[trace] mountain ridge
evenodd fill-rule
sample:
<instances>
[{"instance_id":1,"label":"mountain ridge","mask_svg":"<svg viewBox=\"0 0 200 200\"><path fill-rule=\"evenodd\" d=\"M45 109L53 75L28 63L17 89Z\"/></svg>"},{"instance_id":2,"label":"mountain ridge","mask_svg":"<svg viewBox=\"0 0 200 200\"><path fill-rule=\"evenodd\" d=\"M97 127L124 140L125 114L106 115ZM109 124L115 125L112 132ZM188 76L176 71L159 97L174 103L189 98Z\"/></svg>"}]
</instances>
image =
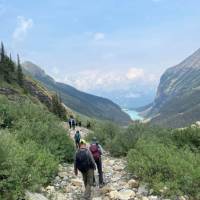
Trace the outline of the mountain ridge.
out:
<instances>
[{"instance_id":1,"label":"mountain ridge","mask_svg":"<svg viewBox=\"0 0 200 200\"><path fill-rule=\"evenodd\" d=\"M121 108L116 104L112 102L112 101L105 98L85 93L85 92L80 91L73 87L64 83L56 82L53 78L46 74L44 70L43 70L38 66L29 61L25 61L27 62L22 63L25 73L26 73L31 76L38 81L39 81L43 84L49 89L58 93L61 97L66 106L75 111L81 114L85 115L89 117L94 117L98 119L104 120L108 120L125 125L127 125L131 120L129 116L121 110Z\"/></svg>"},{"instance_id":2,"label":"mountain ridge","mask_svg":"<svg viewBox=\"0 0 200 200\"><path fill-rule=\"evenodd\" d=\"M161 77L159 85L157 91L156 97L152 105L143 112L144 116L151 119L151 122L162 126L171 127L179 127L186 126L196 121L200 120L200 114L197 113L200 112L200 97L199 93L200 89L200 48L198 50L178 64L173 67L168 68Z\"/></svg>"}]
</instances>

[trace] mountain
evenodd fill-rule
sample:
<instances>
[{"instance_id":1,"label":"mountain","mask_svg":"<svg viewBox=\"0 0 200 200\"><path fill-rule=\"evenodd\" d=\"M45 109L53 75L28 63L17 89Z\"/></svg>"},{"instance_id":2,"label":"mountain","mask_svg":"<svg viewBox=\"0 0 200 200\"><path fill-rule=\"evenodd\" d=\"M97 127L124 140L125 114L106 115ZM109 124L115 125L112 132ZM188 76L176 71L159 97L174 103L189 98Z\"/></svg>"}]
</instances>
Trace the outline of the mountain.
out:
<instances>
[{"instance_id":1,"label":"mountain","mask_svg":"<svg viewBox=\"0 0 200 200\"><path fill-rule=\"evenodd\" d=\"M110 120L120 124L127 125L131 120L129 116L121 110L121 108L110 100L82 92L69 85L63 83L57 82L51 77L46 74L41 68L34 64L30 62L24 62L22 65L24 69L25 72L30 75L35 79L41 82L45 86L49 89L56 92L61 96L62 100L66 106L75 111L81 114L85 115L89 117L92 117L103 120Z\"/></svg>"},{"instance_id":2,"label":"mountain","mask_svg":"<svg viewBox=\"0 0 200 200\"><path fill-rule=\"evenodd\" d=\"M138 88L128 88L124 87L123 89L121 88L115 88L111 90L107 91L103 89L101 90L96 91L92 91L93 94L97 93L100 96L102 96L111 100L119 105L120 105L120 107L129 109L133 109L146 105L150 103L154 100L156 91L152 87L142 86L138 84L137 87Z\"/></svg>"},{"instance_id":3,"label":"mountain","mask_svg":"<svg viewBox=\"0 0 200 200\"><path fill-rule=\"evenodd\" d=\"M144 116L150 118L152 123L167 127L181 127L189 125L192 123L200 120L200 48L196 52L187 58L179 64L166 70L166 72L161 76L160 83L157 90L157 94L153 104L149 107L143 112Z\"/></svg>"}]
</instances>

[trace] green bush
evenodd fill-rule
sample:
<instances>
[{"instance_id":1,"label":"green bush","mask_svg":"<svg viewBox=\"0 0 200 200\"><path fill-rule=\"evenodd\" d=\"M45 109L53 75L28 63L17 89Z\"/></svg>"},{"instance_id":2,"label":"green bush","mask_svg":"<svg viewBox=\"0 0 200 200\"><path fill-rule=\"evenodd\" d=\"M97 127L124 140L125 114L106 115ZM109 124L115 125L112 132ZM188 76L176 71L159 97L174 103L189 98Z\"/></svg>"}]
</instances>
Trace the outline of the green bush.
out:
<instances>
[{"instance_id":1,"label":"green bush","mask_svg":"<svg viewBox=\"0 0 200 200\"><path fill-rule=\"evenodd\" d=\"M26 142L28 140L33 140L38 144L49 150L52 154L58 157L60 161L72 161L74 150L73 141L67 136L67 132L61 127L59 119L52 114L46 109L41 105L35 105L29 101L13 102L9 102L4 98L0 100L0 111L2 107L5 109L8 116L12 116L12 125L10 129L10 132L16 135L18 140L22 143ZM4 118L5 114L0 113L0 118Z\"/></svg>"},{"instance_id":2,"label":"green bush","mask_svg":"<svg viewBox=\"0 0 200 200\"><path fill-rule=\"evenodd\" d=\"M27 100L23 100L19 102L11 102L6 98L0 97L0 110L4 112L0 112L0 120L1 124L10 124L1 126L0 133L0 199L22 199L25 189L29 189L33 191L38 189L43 185L48 183L56 172L59 162L73 161L74 147L73 142L69 137L66 131L61 127L59 119L56 117L41 105L36 105Z\"/></svg>"},{"instance_id":3,"label":"green bush","mask_svg":"<svg viewBox=\"0 0 200 200\"><path fill-rule=\"evenodd\" d=\"M134 149L130 150L128 154L128 167L130 171L138 176L146 182L149 183L156 193L158 193L165 187L169 188L165 191L164 195L169 196L175 194L180 195L185 194L195 198L200 198L200 193L198 189L200 188L200 155L192 153L189 149L179 149L174 145L170 144L166 145L160 142L160 140L155 137L150 140L143 138L139 139Z\"/></svg>"},{"instance_id":4,"label":"green bush","mask_svg":"<svg viewBox=\"0 0 200 200\"><path fill-rule=\"evenodd\" d=\"M1 156L0 161L1 159L0 170L0 197L4 199L15 199L22 198L25 189L36 190L42 185L50 181L52 177L57 171L58 162L55 156L54 156L49 152L40 148L35 142L29 141L23 144L18 143L14 135L7 133L1 133L0 138L0 148Z\"/></svg>"},{"instance_id":5,"label":"green bush","mask_svg":"<svg viewBox=\"0 0 200 200\"><path fill-rule=\"evenodd\" d=\"M179 129L174 130L171 135L172 140L177 146L183 148L181 147L189 146L192 151L199 152L200 150L200 129L196 127L192 127L194 128L187 128L179 130Z\"/></svg>"},{"instance_id":6,"label":"green bush","mask_svg":"<svg viewBox=\"0 0 200 200\"><path fill-rule=\"evenodd\" d=\"M96 123L89 135L87 136L87 140L90 141L91 141L93 137L96 137L99 142L106 147L111 145L109 145L111 142L115 137L121 130L121 127L113 123L109 122L105 121L107 122L100 122Z\"/></svg>"}]
</instances>

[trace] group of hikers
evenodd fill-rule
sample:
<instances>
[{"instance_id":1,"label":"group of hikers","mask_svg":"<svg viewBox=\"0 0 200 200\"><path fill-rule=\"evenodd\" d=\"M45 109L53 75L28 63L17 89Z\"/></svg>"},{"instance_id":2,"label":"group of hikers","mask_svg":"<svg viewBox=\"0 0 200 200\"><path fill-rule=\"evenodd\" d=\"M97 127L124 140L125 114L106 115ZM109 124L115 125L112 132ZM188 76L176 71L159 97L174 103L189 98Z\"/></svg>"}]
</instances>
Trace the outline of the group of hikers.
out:
<instances>
[{"instance_id":1,"label":"group of hikers","mask_svg":"<svg viewBox=\"0 0 200 200\"><path fill-rule=\"evenodd\" d=\"M74 131L76 127L77 126L81 126L81 121L77 121L71 116L68 121L70 129L73 128Z\"/></svg>"},{"instance_id":2,"label":"group of hikers","mask_svg":"<svg viewBox=\"0 0 200 200\"><path fill-rule=\"evenodd\" d=\"M80 131L76 131L74 138L77 149L77 150L74 161L74 169L75 175L78 175L79 170L82 174L85 187L85 191L84 198L88 200L91 198L91 188L92 186L96 186L96 182L94 172L97 168L98 171L99 179L99 187L103 187L104 184L102 166L102 161L101 157L103 153L103 150L101 146L95 137L93 138L91 143L87 149L87 144L85 140L81 138Z\"/></svg>"}]
</instances>

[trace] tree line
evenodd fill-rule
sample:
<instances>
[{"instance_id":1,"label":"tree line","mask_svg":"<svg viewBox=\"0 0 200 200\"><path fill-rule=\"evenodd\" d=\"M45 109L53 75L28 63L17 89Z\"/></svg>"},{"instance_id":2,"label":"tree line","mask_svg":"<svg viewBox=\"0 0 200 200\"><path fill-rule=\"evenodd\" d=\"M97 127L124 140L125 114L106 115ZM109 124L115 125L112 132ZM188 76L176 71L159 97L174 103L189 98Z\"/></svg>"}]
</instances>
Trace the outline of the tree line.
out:
<instances>
[{"instance_id":1,"label":"tree line","mask_svg":"<svg viewBox=\"0 0 200 200\"><path fill-rule=\"evenodd\" d=\"M23 73L19 55L17 55L17 62L15 62L12 58L11 53L9 56L6 54L3 42L1 42L0 55L0 78L5 81L9 83L16 82L21 86L23 86L24 75Z\"/></svg>"},{"instance_id":2,"label":"tree line","mask_svg":"<svg viewBox=\"0 0 200 200\"><path fill-rule=\"evenodd\" d=\"M15 62L12 58L11 53L8 57L8 55L5 50L3 42L1 42L0 53L0 80L6 81L8 84L16 83L22 88L26 91L27 91L27 89L24 83L25 83L25 76L23 73L22 66L20 60L19 54L17 54L17 61ZM62 104L62 100L60 96L56 94L52 95L52 106L48 109L60 118L66 120L66 111L63 105Z\"/></svg>"}]
</instances>

